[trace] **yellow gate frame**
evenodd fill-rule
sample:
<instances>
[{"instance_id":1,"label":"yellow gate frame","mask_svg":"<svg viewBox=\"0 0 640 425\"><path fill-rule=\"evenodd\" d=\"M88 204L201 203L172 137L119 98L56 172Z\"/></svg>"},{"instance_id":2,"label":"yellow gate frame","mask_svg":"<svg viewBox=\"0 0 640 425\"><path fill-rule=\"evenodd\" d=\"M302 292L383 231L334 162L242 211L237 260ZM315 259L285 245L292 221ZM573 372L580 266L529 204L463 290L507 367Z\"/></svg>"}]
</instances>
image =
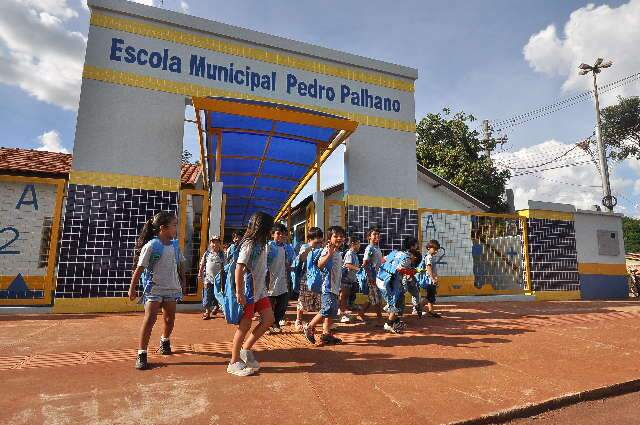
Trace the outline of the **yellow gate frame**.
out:
<instances>
[{"instance_id":1,"label":"yellow gate frame","mask_svg":"<svg viewBox=\"0 0 640 425\"><path fill-rule=\"evenodd\" d=\"M46 184L56 186L56 196L53 211L51 233L47 269L44 276L23 276L24 280L29 284L41 284L43 289L43 298L29 299L0 299L0 306L7 306L52 305L52 295L55 288L54 282L56 277L55 276L57 255L57 248L60 230L60 226L62 211L62 206L66 181L62 179L0 175L0 182ZM0 287L4 288L12 282L15 276L0 276Z\"/></svg>"},{"instance_id":2,"label":"yellow gate frame","mask_svg":"<svg viewBox=\"0 0 640 425\"><path fill-rule=\"evenodd\" d=\"M209 210L209 194L207 190L185 189L180 190L179 209L179 246L181 251L184 252L186 241L186 232L187 224L186 220L187 200L189 195L201 195L203 198L203 207L201 231L201 235L199 254L195 261L198 262L207 248L208 242ZM192 302L198 302L202 300L202 281L197 278L197 287L195 295L184 294L183 301Z\"/></svg>"}]
</instances>

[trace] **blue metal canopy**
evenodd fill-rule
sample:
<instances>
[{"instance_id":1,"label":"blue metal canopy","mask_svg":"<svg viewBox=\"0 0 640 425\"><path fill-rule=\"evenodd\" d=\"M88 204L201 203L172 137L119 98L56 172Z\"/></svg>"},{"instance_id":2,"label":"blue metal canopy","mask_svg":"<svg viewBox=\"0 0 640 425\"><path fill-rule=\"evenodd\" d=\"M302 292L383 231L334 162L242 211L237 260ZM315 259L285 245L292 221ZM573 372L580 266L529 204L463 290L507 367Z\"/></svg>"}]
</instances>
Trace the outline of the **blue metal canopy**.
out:
<instances>
[{"instance_id":1,"label":"blue metal canopy","mask_svg":"<svg viewBox=\"0 0 640 425\"><path fill-rule=\"evenodd\" d=\"M250 216L258 210L273 215L278 219L282 217L293 200L337 146L353 133L357 126L356 122L345 118L320 112L275 103L225 98L194 98L193 102L200 134L207 134L201 151L206 156L205 179L209 182L223 182L225 227L239 228L245 226Z\"/></svg>"}]
</instances>

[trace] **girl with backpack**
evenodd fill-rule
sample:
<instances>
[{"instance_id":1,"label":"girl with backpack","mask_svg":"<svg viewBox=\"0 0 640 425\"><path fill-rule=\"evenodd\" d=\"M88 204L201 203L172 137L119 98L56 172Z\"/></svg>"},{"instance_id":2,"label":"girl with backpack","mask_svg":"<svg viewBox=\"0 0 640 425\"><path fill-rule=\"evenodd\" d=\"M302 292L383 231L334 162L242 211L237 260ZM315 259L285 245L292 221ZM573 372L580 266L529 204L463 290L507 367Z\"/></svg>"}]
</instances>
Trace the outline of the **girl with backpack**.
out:
<instances>
[{"instance_id":1,"label":"girl with backpack","mask_svg":"<svg viewBox=\"0 0 640 425\"><path fill-rule=\"evenodd\" d=\"M263 212L256 212L250 217L247 228L243 238L239 244L239 249L234 271L235 283L235 294L238 304L243 307L241 316L233 339L231 360L227 368L228 373L238 376L248 376L258 371L260 367L251 349L258 340L274 323L274 316L269 299L266 286L267 262L267 244L273 224L273 217ZM257 326L255 326L247 338L248 333L251 328L252 319L255 313L259 313L261 318Z\"/></svg>"},{"instance_id":2,"label":"girl with backpack","mask_svg":"<svg viewBox=\"0 0 640 425\"><path fill-rule=\"evenodd\" d=\"M185 260L178 247L177 234L177 220L174 214L167 212L159 212L146 222L137 240L134 259L135 268L132 277L128 294L131 301L136 298L137 286L140 281L143 288L140 302L144 304L145 313L140 334L140 343L136 363L136 369L142 370L148 368L147 350L150 337L158 312L162 309L164 327L160 342L159 352L164 355L171 355L170 336L174 326L176 307L177 301L181 300L185 287L185 276L183 264Z\"/></svg>"}]
</instances>

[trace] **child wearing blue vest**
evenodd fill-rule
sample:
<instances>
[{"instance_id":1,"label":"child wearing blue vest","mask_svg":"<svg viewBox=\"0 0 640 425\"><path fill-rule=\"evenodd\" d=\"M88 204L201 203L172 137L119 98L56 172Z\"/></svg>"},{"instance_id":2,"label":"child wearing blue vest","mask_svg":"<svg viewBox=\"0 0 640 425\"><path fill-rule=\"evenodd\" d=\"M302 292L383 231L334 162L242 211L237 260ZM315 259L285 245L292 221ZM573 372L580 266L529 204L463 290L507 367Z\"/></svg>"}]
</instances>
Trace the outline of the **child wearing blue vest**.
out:
<instances>
[{"instance_id":1,"label":"child wearing blue vest","mask_svg":"<svg viewBox=\"0 0 640 425\"><path fill-rule=\"evenodd\" d=\"M338 298L341 286L342 268L342 257L340 250L343 244L345 233L344 229L339 226L332 226L327 230L328 240L326 247L323 249L317 262L317 267L324 271L324 276L321 291L321 307L320 311L309 323L303 327L303 332L306 338L311 344L315 344L316 340L314 335L315 327L322 322L323 324L323 333L320 338L322 343L327 344L338 344L343 341L331 334L331 330L332 320L337 316L338 310Z\"/></svg>"},{"instance_id":2,"label":"child wearing blue vest","mask_svg":"<svg viewBox=\"0 0 640 425\"><path fill-rule=\"evenodd\" d=\"M272 240L268 244L268 260L267 291L274 313L275 322L270 329L270 333L278 333L282 332L281 326L283 325L289 299L289 286L288 288L290 266L293 260L291 252L287 250L285 245L286 227L280 223L275 223L272 229Z\"/></svg>"},{"instance_id":3,"label":"child wearing blue vest","mask_svg":"<svg viewBox=\"0 0 640 425\"><path fill-rule=\"evenodd\" d=\"M367 273L368 295L368 300L361 308L358 314L362 321L366 321L366 313L370 306L374 306L376 313L378 326L382 326L383 322L382 315L382 298L379 290L376 284L376 275L384 260L382 253L379 247L380 239L380 230L376 227L371 227L368 232L368 239L369 243L365 250L363 260L363 267Z\"/></svg>"},{"instance_id":4,"label":"child wearing blue vest","mask_svg":"<svg viewBox=\"0 0 640 425\"><path fill-rule=\"evenodd\" d=\"M239 246L238 245L245 233L241 230L235 230L232 234L232 243L227 249L225 255L226 253L226 259L228 260L232 258L239 248Z\"/></svg>"},{"instance_id":5,"label":"child wearing blue vest","mask_svg":"<svg viewBox=\"0 0 640 425\"><path fill-rule=\"evenodd\" d=\"M177 301L181 300L185 287L184 258L180 252L176 238L177 232L177 220L174 214L167 212L159 212L146 222L137 240L134 260L135 268L132 276L128 295L131 300L135 300L138 284L142 283L143 288L141 301L144 305L145 313L140 334L140 343L136 361L136 369L143 370L148 368L147 349L151 333L160 309L162 310L164 328L161 338L159 352L164 355L171 355L170 336L174 326L176 307Z\"/></svg>"},{"instance_id":6,"label":"child wearing blue vest","mask_svg":"<svg viewBox=\"0 0 640 425\"><path fill-rule=\"evenodd\" d=\"M214 286L216 278L220 280L225 262L225 256L221 244L220 237L214 234L210 239L208 248L203 255L199 265L198 278L202 285L202 303L204 311L203 316L203 320L208 320L219 311L219 305L214 295Z\"/></svg>"},{"instance_id":7,"label":"child wearing blue vest","mask_svg":"<svg viewBox=\"0 0 640 425\"><path fill-rule=\"evenodd\" d=\"M321 306L321 298L320 294L311 291L307 283L307 257L313 250L322 248L324 237L322 229L315 227L311 227L308 231L307 237L308 243L304 244L299 248L298 261L302 263L300 282L300 287L297 308L297 316L295 324L295 329L300 332L303 328L303 317L305 312L316 312L320 310Z\"/></svg>"},{"instance_id":8,"label":"child wearing blue vest","mask_svg":"<svg viewBox=\"0 0 640 425\"><path fill-rule=\"evenodd\" d=\"M273 223L273 217L263 212L256 212L250 217L245 235L239 243L239 250L234 273L236 298L239 305L243 306L242 314L233 339L231 359L227 369L228 373L238 376L248 376L258 371L260 366L251 350L260 337L274 324L274 317L267 291L265 281L267 274L267 244ZM252 318L257 312L260 316L260 320L247 337L252 323Z\"/></svg>"}]
</instances>

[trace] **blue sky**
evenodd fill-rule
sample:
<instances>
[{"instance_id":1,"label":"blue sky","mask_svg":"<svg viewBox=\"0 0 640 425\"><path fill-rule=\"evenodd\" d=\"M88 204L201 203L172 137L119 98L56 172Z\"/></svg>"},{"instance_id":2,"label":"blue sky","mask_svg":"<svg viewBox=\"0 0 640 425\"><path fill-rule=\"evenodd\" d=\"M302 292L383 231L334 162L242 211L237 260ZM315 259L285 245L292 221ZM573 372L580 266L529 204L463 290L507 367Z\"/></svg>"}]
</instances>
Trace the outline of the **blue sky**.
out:
<instances>
[{"instance_id":1,"label":"blue sky","mask_svg":"<svg viewBox=\"0 0 640 425\"><path fill-rule=\"evenodd\" d=\"M546 105L589 89L590 78L576 76L575 65L581 61L591 62L600 54L614 60L614 66L601 75L602 84L640 71L637 46L640 42L640 0L595 2L546 0L526 1L359 1L242 1L165 0L163 7L227 23L417 68L420 76L416 86L416 119L446 107L471 113L480 119L500 120ZM80 76L82 62L81 43L87 32L89 14L81 0L6 0L0 7L0 93L3 100L0 111L3 133L2 146L31 148L44 147L72 151ZM518 127L510 133L506 152L496 156L499 162L512 166L536 164L571 147L572 143L592 133L594 124L593 101L587 101ZM511 180L519 206L526 206L526 199L568 202L584 207L598 202L599 192L598 181L593 164L553 170ZM613 166L613 185L625 214L640 215L638 207L640 165L637 160ZM325 167L323 186L341 180L341 160L339 152ZM603 105L614 103L616 95L640 95L640 82L636 82L602 95ZM21 19L31 23L29 33L20 32ZM187 131L187 147L194 147L193 131Z\"/></svg>"}]
</instances>

